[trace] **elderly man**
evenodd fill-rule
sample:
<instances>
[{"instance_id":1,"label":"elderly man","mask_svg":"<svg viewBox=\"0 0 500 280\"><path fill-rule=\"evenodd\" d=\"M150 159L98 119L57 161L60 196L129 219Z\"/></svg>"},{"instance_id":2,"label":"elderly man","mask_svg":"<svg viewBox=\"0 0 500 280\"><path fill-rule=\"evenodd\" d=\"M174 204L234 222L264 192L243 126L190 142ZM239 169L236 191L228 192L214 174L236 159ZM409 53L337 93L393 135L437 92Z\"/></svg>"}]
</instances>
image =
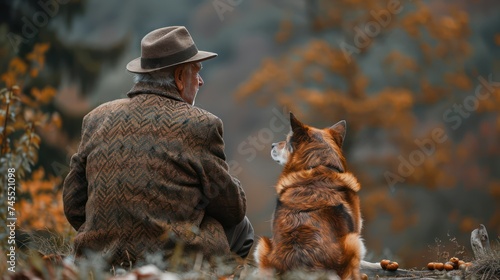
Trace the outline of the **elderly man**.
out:
<instances>
[{"instance_id":1,"label":"elderly man","mask_svg":"<svg viewBox=\"0 0 500 280\"><path fill-rule=\"evenodd\" d=\"M229 254L231 251L244 258L248 254L253 242L253 228L245 216L246 206L245 194L238 180L230 175L225 160L222 121L214 115L194 106L196 95L203 81L199 73L202 67L201 61L213 58L218 54L198 50L185 27L168 27L155 30L146 35L141 42L141 56L127 64L127 70L135 74L135 85L127 94L128 98L105 103L86 115L83 121L81 142L77 152L71 157L70 172L64 182L63 202L67 219L78 232L74 240L76 256L83 256L89 253L100 253L113 265L127 265L143 261L148 254L162 254L167 258L171 255L175 246L181 244L186 252L201 252L206 257Z\"/></svg>"}]
</instances>

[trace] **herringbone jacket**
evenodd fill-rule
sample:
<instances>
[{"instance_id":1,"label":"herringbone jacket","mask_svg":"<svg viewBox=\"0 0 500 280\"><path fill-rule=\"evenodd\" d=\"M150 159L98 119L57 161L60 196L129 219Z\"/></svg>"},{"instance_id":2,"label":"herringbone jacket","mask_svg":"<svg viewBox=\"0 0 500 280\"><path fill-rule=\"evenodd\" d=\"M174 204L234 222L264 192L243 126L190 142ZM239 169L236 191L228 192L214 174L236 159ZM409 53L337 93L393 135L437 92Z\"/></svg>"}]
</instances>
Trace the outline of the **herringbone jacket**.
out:
<instances>
[{"instance_id":1,"label":"herringbone jacket","mask_svg":"<svg viewBox=\"0 0 500 280\"><path fill-rule=\"evenodd\" d=\"M162 252L168 257L177 241L182 240L186 250L199 250L207 256L229 254L229 246L223 227L232 227L244 218L246 207L245 194L238 181L229 174L225 160L222 121L214 115L184 102L178 93L165 91L161 88L138 83L130 91L127 98L108 102L91 111L83 120L81 142L77 152L71 157L70 171L64 182L63 200L66 218L77 231L74 243L77 256L90 252L98 252L106 256L111 264L135 262L142 259L149 253Z\"/></svg>"}]
</instances>

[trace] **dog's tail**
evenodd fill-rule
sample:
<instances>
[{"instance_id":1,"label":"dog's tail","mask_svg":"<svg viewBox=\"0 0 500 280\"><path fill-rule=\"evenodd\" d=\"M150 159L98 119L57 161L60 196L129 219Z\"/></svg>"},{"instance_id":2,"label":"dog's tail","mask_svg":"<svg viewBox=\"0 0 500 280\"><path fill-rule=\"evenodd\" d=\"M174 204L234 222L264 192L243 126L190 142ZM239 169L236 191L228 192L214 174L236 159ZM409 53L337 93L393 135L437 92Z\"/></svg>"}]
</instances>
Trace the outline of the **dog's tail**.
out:
<instances>
[{"instance_id":1,"label":"dog's tail","mask_svg":"<svg viewBox=\"0 0 500 280\"><path fill-rule=\"evenodd\" d=\"M377 270L381 269L380 263L379 262L375 263L373 263L366 261L362 260L360 264L360 269L363 270Z\"/></svg>"}]
</instances>

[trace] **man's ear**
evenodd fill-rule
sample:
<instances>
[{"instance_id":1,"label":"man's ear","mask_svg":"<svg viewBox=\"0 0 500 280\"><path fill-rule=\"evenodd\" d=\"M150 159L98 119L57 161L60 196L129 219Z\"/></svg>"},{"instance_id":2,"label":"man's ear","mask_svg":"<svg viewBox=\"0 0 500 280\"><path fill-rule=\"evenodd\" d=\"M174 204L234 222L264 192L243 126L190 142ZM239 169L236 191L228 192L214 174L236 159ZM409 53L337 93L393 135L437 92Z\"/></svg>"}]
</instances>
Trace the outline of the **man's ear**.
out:
<instances>
[{"instance_id":1,"label":"man's ear","mask_svg":"<svg viewBox=\"0 0 500 280\"><path fill-rule=\"evenodd\" d=\"M344 141L346 133L346 122L345 120L341 120L329 128L330 132L339 146L341 148Z\"/></svg>"},{"instance_id":2,"label":"man's ear","mask_svg":"<svg viewBox=\"0 0 500 280\"><path fill-rule=\"evenodd\" d=\"M184 79L183 75L184 69L184 65L182 65L177 67L176 67L174 71L174 77L175 83L179 91L183 92L184 86L183 79Z\"/></svg>"},{"instance_id":3,"label":"man's ear","mask_svg":"<svg viewBox=\"0 0 500 280\"><path fill-rule=\"evenodd\" d=\"M296 118L292 112L290 112L290 121L291 129L293 133L294 138L297 137L297 138L302 137L307 135L307 127Z\"/></svg>"}]
</instances>

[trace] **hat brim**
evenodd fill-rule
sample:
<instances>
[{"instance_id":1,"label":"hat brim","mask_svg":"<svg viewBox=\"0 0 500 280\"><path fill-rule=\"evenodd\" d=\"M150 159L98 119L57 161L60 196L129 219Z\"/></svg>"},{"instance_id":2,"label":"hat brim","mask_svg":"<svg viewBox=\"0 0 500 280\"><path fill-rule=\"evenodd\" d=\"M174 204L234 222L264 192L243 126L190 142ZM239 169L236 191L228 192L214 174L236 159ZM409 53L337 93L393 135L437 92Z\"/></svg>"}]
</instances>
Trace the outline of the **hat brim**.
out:
<instances>
[{"instance_id":1,"label":"hat brim","mask_svg":"<svg viewBox=\"0 0 500 280\"><path fill-rule=\"evenodd\" d=\"M219 55L216 53L204 51L198 51L198 53L194 56L186 60L182 61L176 63L163 66L156 68L150 69L146 69L141 67L141 57L135 59L131 61L127 64L126 68L129 72L136 73L146 73L151 72L169 67L178 65L186 63L189 63L198 62L210 59L215 57Z\"/></svg>"}]
</instances>

